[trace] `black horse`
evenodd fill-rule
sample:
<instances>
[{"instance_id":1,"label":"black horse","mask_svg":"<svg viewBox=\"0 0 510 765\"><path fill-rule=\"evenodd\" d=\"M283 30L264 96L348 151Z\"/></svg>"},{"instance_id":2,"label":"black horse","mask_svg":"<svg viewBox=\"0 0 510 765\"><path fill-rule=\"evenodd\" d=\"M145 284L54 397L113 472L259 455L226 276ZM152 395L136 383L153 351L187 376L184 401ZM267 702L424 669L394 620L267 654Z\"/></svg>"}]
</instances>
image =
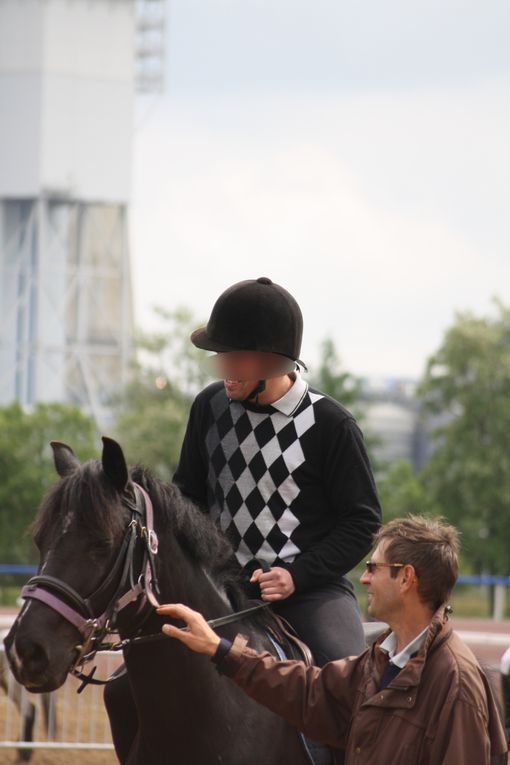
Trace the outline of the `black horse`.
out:
<instances>
[{"instance_id":1,"label":"black horse","mask_svg":"<svg viewBox=\"0 0 510 765\"><path fill-rule=\"evenodd\" d=\"M128 472L122 451L115 441L104 439L102 460L80 464L68 446L52 443L57 470L61 478L44 499L33 526L34 539L41 553L40 586L53 590L65 605L78 611L81 604L95 604L96 617L106 611L123 638L160 633L164 621L147 602L141 608L142 595L114 615L108 608L112 598L118 603L120 580L124 589L126 567L117 565L130 529L145 526L135 518L137 486L144 486L154 506L154 527L159 540L159 553L152 556L151 573L159 585L161 602L183 602L210 618L223 616L248 607L228 542L208 517L183 496L174 485L161 482L144 469L135 468ZM210 659L190 652L176 641L164 638L149 642L134 642L125 653L128 680L134 702L133 717L124 720L130 747L116 747L123 765L262 765L304 765L310 761L294 728L244 695L234 684L219 675ZM8 659L16 678L32 692L48 692L61 686L77 659L77 643L83 643L83 633L50 602L41 602L26 594L27 599L5 641ZM254 649L275 651L262 622L269 616L251 618L221 628L220 633L231 640L239 630L248 635ZM148 558L141 533L132 549L133 564L128 580L147 570ZM105 625L101 624L87 646L104 638Z\"/></svg>"}]
</instances>

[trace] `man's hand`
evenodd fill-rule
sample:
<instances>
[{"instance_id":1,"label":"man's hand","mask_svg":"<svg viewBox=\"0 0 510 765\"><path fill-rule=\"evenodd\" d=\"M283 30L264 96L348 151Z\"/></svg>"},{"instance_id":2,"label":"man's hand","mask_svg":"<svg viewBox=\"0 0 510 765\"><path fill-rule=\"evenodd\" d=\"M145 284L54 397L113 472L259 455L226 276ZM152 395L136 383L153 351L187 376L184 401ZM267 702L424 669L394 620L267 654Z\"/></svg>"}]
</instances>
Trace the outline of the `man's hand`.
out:
<instances>
[{"instance_id":1,"label":"man's hand","mask_svg":"<svg viewBox=\"0 0 510 765\"><path fill-rule=\"evenodd\" d=\"M278 601L287 598L295 592L295 586L292 577L287 569L279 567L273 567L270 571L265 573L260 569L255 570L252 575L250 581L252 583L259 583L261 591L261 598L265 601Z\"/></svg>"},{"instance_id":2,"label":"man's hand","mask_svg":"<svg viewBox=\"0 0 510 765\"><path fill-rule=\"evenodd\" d=\"M167 624L163 625L162 629L163 633L178 640L186 645L190 649L196 652L206 654L210 656L214 655L220 642L220 638L207 623L201 614L182 604L169 604L158 607L157 613L162 616L168 616L185 622L189 631L184 631L174 626Z\"/></svg>"}]
</instances>

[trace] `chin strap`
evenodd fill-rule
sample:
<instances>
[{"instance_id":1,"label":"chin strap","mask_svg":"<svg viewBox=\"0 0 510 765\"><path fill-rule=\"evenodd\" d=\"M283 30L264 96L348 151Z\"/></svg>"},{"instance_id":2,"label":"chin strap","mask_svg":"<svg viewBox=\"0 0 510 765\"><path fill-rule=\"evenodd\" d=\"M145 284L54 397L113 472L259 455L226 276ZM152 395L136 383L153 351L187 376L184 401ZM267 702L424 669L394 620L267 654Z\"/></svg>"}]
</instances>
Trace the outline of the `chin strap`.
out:
<instances>
[{"instance_id":1,"label":"chin strap","mask_svg":"<svg viewBox=\"0 0 510 765\"><path fill-rule=\"evenodd\" d=\"M260 379L258 383L248 396L244 399L243 403L250 401L255 398L255 403L258 404L258 396L263 393L266 387L266 381Z\"/></svg>"}]
</instances>

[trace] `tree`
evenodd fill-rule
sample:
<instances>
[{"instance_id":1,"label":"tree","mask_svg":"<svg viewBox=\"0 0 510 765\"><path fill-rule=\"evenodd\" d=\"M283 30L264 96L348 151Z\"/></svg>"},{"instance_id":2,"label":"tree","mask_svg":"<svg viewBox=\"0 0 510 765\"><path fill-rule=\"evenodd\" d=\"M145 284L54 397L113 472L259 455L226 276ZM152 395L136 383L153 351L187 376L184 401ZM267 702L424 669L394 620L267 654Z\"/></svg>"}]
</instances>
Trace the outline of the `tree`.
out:
<instances>
[{"instance_id":1,"label":"tree","mask_svg":"<svg viewBox=\"0 0 510 765\"><path fill-rule=\"evenodd\" d=\"M210 380L204 353L193 346L189 339L190 332L198 325L189 309L181 307L174 311L155 309L164 327L158 332L140 334L137 341L138 359L132 369L131 380L114 403L116 415L114 428L116 436L122 445L129 463L145 464L164 480L170 480L176 467L193 396Z\"/></svg>"},{"instance_id":2,"label":"tree","mask_svg":"<svg viewBox=\"0 0 510 765\"><path fill-rule=\"evenodd\" d=\"M431 511L430 502L420 475L416 473L411 463L406 460L400 460L389 465L377 483L379 497L384 511L384 521L388 522L395 518L403 517L412 514L423 514Z\"/></svg>"},{"instance_id":3,"label":"tree","mask_svg":"<svg viewBox=\"0 0 510 765\"><path fill-rule=\"evenodd\" d=\"M359 400L361 389L361 380L343 368L341 361L333 340L328 337L321 342L319 364L317 374L312 378L312 383L322 392L338 401L348 408L355 410L359 409ZM361 416L358 410L357 417Z\"/></svg>"},{"instance_id":4,"label":"tree","mask_svg":"<svg viewBox=\"0 0 510 765\"><path fill-rule=\"evenodd\" d=\"M97 455L98 437L93 420L85 415L76 407L59 404L39 404L31 411L24 410L18 403L0 408L0 556L3 562L24 562L28 559L35 560L35 551L25 531L32 520L45 492L57 479L53 463L52 451L48 443L52 440L60 440L69 443L82 461Z\"/></svg>"},{"instance_id":5,"label":"tree","mask_svg":"<svg viewBox=\"0 0 510 765\"><path fill-rule=\"evenodd\" d=\"M460 528L463 536L463 548L475 571L508 574L510 569L510 405L510 310L495 300L495 316L480 317L468 312L458 314L452 327L447 331L440 347L429 360L418 393L424 410L440 420L433 433L435 449L423 472L424 487L432 505Z\"/></svg>"},{"instance_id":6,"label":"tree","mask_svg":"<svg viewBox=\"0 0 510 765\"><path fill-rule=\"evenodd\" d=\"M374 449L379 443L379 438L364 427L364 413L361 400L362 388L362 380L344 369L339 355L333 340L328 337L321 342L319 364L317 374L313 376L311 382L316 387L323 393L333 398L351 411L360 426L364 431L365 444L368 451L374 472L378 472L382 467L376 459L374 453Z\"/></svg>"}]
</instances>

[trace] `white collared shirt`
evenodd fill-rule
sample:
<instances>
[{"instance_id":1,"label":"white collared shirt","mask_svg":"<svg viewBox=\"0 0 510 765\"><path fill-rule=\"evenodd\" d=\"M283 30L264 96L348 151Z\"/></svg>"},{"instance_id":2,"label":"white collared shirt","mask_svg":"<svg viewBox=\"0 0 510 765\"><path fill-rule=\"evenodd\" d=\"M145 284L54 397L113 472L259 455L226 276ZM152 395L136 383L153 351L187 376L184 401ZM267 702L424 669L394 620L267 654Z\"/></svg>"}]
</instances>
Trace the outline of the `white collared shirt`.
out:
<instances>
[{"instance_id":1,"label":"white collared shirt","mask_svg":"<svg viewBox=\"0 0 510 765\"><path fill-rule=\"evenodd\" d=\"M403 669L411 658L420 648L428 632L429 626L427 626L407 645L399 653L395 653L397 645L397 639L395 633L391 632L385 640L379 646L381 650L388 654L391 663Z\"/></svg>"},{"instance_id":2,"label":"white collared shirt","mask_svg":"<svg viewBox=\"0 0 510 765\"><path fill-rule=\"evenodd\" d=\"M290 418L301 404L308 390L308 384L296 370L289 375L293 383L289 390L278 400L268 405Z\"/></svg>"}]
</instances>

